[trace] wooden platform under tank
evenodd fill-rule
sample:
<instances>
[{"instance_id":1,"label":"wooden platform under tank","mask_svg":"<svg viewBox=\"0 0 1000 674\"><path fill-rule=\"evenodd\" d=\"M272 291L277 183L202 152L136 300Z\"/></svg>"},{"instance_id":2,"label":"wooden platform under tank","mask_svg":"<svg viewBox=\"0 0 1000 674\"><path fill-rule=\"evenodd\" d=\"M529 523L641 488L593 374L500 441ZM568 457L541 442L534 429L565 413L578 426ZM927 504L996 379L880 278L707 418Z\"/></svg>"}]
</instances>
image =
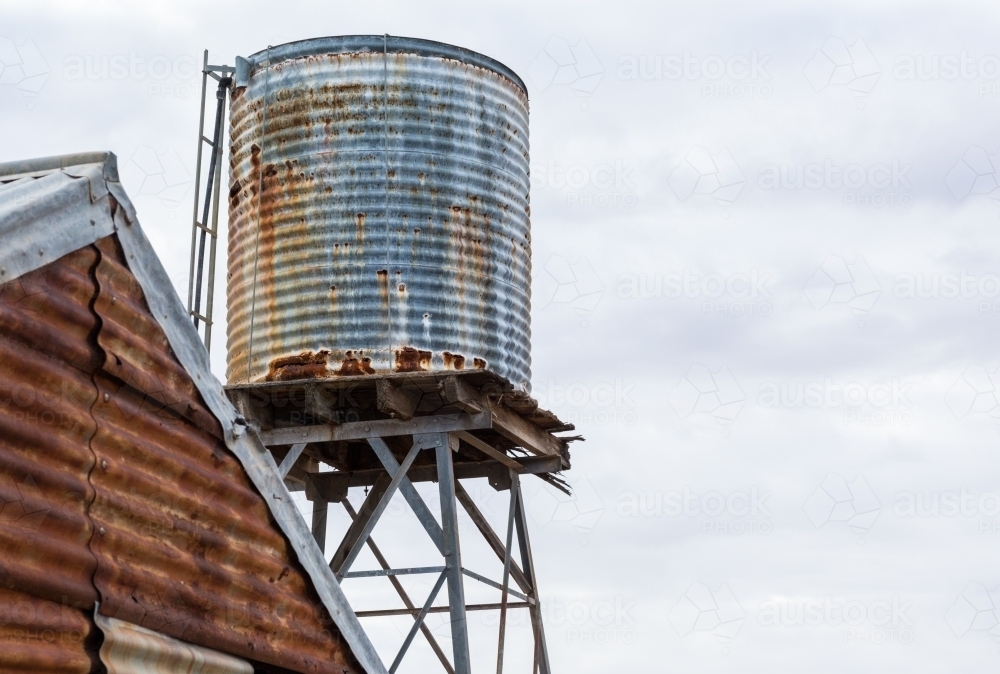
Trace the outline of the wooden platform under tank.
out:
<instances>
[{"instance_id":1,"label":"wooden platform under tank","mask_svg":"<svg viewBox=\"0 0 1000 674\"><path fill-rule=\"evenodd\" d=\"M537 475L565 492L567 484L555 473L570 468L569 443L583 438L555 435L575 429L539 407L535 400L498 375L482 370L387 374L271 382L227 387L227 394L274 455L279 464L292 451L296 452L287 468L286 483L293 490L305 489L310 499L337 503L345 498L348 486L373 486L386 472L367 439L381 437L397 456L405 456L416 435L451 433L457 448L454 462L456 478L486 477L497 490L509 488L511 472ZM437 480L433 452L423 452L407 474L412 482ZM335 472L320 472L320 462L333 467Z\"/></svg>"}]
</instances>

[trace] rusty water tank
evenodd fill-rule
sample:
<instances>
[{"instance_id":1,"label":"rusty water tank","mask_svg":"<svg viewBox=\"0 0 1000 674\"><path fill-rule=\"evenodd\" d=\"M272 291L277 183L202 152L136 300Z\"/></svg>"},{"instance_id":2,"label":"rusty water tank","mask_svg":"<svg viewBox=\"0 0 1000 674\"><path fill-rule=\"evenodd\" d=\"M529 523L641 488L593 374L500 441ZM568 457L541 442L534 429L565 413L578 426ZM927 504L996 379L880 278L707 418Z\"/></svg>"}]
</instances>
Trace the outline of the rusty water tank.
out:
<instances>
[{"instance_id":1,"label":"rusty water tank","mask_svg":"<svg viewBox=\"0 0 1000 674\"><path fill-rule=\"evenodd\" d=\"M289 43L238 60L231 107L231 156L228 282L228 381L232 384L317 377L478 368L492 370L527 390L530 378L530 264L528 102L524 82L508 67L481 54L439 42L387 36L340 36Z\"/></svg>"}]
</instances>

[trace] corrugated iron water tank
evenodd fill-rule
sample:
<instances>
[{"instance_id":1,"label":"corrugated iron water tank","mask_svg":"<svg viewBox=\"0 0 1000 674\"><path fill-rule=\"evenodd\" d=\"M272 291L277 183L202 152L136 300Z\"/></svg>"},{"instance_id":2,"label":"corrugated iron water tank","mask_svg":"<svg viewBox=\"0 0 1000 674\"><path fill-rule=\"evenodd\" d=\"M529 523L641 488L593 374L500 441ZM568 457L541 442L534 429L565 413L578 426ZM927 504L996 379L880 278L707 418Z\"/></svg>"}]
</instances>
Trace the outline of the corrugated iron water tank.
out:
<instances>
[{"instance_id":1,"label":"corrugated iron water tank","mask_svg":"<svg viewBox=\"0 0 1000 674\"><path fill-rule=\"evenodd\" d=\"M530 265L528 100L523 80L501 63L462 48L424 40L378 36L351 36L314 39L272 47L239 62L231 108L231 157L228 286L228 379L231 384L316 377L476 368L490 369L526 390L530 379Z\"/></svg>"}]
</instances>

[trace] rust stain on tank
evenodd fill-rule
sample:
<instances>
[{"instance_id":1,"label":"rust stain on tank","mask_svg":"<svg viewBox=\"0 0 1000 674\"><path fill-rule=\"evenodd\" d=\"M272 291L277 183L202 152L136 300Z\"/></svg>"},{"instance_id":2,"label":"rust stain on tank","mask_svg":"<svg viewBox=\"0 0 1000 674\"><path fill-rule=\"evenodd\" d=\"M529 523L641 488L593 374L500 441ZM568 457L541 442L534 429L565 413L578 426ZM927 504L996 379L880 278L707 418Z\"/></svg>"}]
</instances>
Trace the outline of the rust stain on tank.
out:
<instances>
[{"instance_id":1,"label":"rust stain on tank","mask_svg":"<svg viewBox=\"0 0 1000 674\"><path fill-rule=\"evenodd\" d=\"M414 372L429 371L431 368L432 355L430 351L421 350L408 346L404 346L394 351L395 360L394 369L395 372Z\"/></svg>"},{"instance_id":2,"label":"rust stain on tank","mask_svg":"<svg viewBox=\"0 0 1000 674\"><path fill-rule=\"evenodd\" d=\"M284 381L313 378L322 378L328 376L328 364L329 351L321 351L317 352L304 352L297 355L276 358L269 363L266 381Z\"/></svg>"},{"instance_id":3,"label":"rust stain on tank","mask_svg":"<svg viewBox=\"0 0 1000 674\"><path fill-rule=\"evenodd\" d=\"M356 226L355 233L355 240L360 249L364 245L365 235L366 213L360 212L355 215L355 222Z\"/></svg>"},{"instance_id":4,"label":"rust stain on tank","mask_svg":"<svg viewBox=\"0 0 1000 674\"><path fill-rule=\"evenodd\" d=\"M527 101L518 80L492 64L390 52L387 64L380 49L338 52L302 51L300 56L269 57L269 69L254 59L253 85L233 98L231 231L240 230L231 254L229 345L230 383L265 379L272 359L329 349L328 375L341 368L340 349L363 349L377 372L393 371L396 350L405 345L433 353L431 369L443 367L443 350L465 355L464 368L471 369L473 355L525 386L526 349L507 357L497 339L498 321L509 320L518 345L526 331L527 247L520 242L526 235L527 167ZM246 357L252 297L256 295L251 364ZM274 260L264 260L265 219L272 229ZM258 216L251 176L265 183ZM366 236L367 215L374 216L372 237ZM435 312L434 330L420 315ZM258 282L250 291L256 257ZM276 164L278 175L270 176L269 164ZM299 237L296 224L308 225ZM275 306L263 294L279 298Z\"/></svg>"},{"instance_id":5,"label":"rust stain on tank","mask_svg":"<svg viewBox=\"0 0 1000 674\"><path fill-rule=\"evenodd\" d=\"M382 313L388 320L389 310L389 275L387 269L381 269L376 271L378 290ZM387 324L386 328L387 330L391 327Z\"/></svg>"},{"instance_id":6,"label":"rust stain on tank","mask_svg":"<svg viewBox=\"0 0 1000 674\"><path fill-rule=\"evenodd\" d=\"M442 354L442 358L445 369L450 370L460 370L464 369L466 358L460 354L454 354L445 350Z\"/></svg>"},{"instance_id":7,"label":"rust stain on tank","mask_svg":"<svg viewBox=\"0 0 1000 674\"><path fill-rule=\"evenodd\" d=\"M371 365L371 359L360 354L347 350L338 370L333 373L337 376L356 376L374 374L375 372Z\"/></svg>"},{"instance_id":8,"label":"rust stain on tank","mask_svg":"<svg viewBox=\"0 0 1000 674\"><path fill-rule=\"evenodd\" d=\"M242 191L243 187L239 179L235 179L235 180L229 191L229 203L231 209L235 209L239 206L240 200L240 192Z\"/></svg>"}]
</instances>

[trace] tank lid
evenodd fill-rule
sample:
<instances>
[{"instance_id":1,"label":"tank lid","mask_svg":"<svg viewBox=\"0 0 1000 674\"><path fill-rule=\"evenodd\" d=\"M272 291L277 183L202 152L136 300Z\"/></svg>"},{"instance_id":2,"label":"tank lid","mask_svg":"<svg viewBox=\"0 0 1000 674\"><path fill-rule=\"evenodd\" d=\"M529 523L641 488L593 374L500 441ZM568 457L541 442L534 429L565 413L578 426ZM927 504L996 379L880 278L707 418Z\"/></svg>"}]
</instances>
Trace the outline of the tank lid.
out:
<instances>
[{"instance_id":1,"label":"tank lid","mask_svg":"<svg viewBox=\"0 0 1000 674\"><path fill-rule=\"evenodd\" d=\"M512 81L527 94L527 89L522 79L511 69L499 61L468 49L440 42L416 38L376 35L348 35L323 37L297 41L271 47L267 50L262 50L248 57L251 73L268 60L268 52L272 62L277 62L322 54L357 53L380 53L384 50L390 53L407 53L423 56L448 58L490 70Z\"/></svg>"}]
</instances>

